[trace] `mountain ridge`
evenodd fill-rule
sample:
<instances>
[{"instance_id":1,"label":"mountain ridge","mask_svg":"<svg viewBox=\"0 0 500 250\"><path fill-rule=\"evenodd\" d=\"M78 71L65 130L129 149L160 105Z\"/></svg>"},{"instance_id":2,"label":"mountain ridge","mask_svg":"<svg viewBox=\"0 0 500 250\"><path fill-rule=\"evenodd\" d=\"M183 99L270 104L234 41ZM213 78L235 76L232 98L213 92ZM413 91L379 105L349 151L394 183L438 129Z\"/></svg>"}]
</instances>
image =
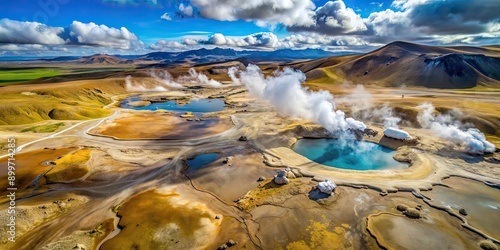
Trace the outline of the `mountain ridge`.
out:
<instances>
[{"instance_id":1,"label":"mountain ridge","mask_svg":"<svg viewBox=\"0 0 500 250\"><path fill-rule=\"evenodd\" d=\"M445 47L423 45L400 41L397 41L367 53L341 57L331 57L291 64L294 68L302 70L310 80L338 83L347 81L358 84L372 84L391 87L416 86L435 88L469 88L480 86L500 87L500 51L490 50L486 48L465 46Z\"/></svg>"}]
</instances>

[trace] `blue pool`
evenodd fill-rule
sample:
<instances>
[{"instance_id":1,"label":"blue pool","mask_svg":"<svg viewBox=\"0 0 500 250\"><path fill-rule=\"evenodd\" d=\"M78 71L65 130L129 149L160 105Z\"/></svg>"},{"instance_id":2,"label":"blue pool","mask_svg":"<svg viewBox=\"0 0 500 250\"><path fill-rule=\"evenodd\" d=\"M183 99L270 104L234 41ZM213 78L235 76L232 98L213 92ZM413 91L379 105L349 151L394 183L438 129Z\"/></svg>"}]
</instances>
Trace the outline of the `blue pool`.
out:
<instances>
[{"instance_id":1,"label":"blue pool","mask_svg":"<svg viewBox=\"0 0 500 250\"><path fill-rule=\"evenodd\" d=\"M407 168L408 164L398 162L392 158L396 151L371 142L352 140L320 139L301 139L296 142L292 149L296 152L315 162L328 166L344 169L359 170L373 170L398 169Z\"/></svg>"},{"instance_id":2,"label":"blue pool","mask_svg":"<svg viewBox=\"0 0 500 250\"><path fill-rule=\"evenodd\" d=\"M202 154L198 155L195 157L186 161L188 165L188 169L186 171L187 174L191 174L204 167L210 163L218 159L220 154L216 153L209 153L207 154Z\"/></svg>"},{"instance_id":3,"label":"blue pool","mask_svg":"<svg viewBox=\"0 0 500 250\"><path fill-rule=\"evenodd\" d=\"M138 97L129 97L122 101L119 107L132 109L137 110L156 110L161 109L171 111L188 112L188 111L197 113L212 112L220 111L224 109L225 104L223 100L219 99L209 99L191 100L189 104L179 104L174 100L165 102L151 103L150 105L141 107L136 107L128 105L129 102L139 101L142 99Z\"/></svg>"}]
</instances>

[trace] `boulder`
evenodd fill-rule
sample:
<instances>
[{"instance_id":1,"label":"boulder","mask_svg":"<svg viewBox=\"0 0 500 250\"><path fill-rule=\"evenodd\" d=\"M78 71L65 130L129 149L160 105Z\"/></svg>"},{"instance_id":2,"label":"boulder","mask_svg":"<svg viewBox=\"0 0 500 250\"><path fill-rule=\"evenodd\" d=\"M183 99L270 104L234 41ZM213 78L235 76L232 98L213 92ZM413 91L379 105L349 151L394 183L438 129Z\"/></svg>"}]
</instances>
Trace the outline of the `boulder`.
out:
<instances>
[{"instance_id":1,"label":"boulder","mask_svg":"<svg viewBox=\"0 0 500 250\"><path fill-rule=\"evenodd\" d=\"M408 208L408 206L402 204L398 204L400 205L396 205L398 206L396 207L398 211L405 212Z\"/></svg>"},{"instance_id":2,"label":"boulder","mask_svg":"<svg viewBox=\"0 0 500 250\"><path fill-rule=\"evenodd\" d=\"M277 171L277 175L275 176L274 181L275 183L280 185L287 184L289 183L289 179L287 177L288 172L285 168L284 170L279 170Z\"/></svg>"},{"instance_id":3,"label":"boulder","mask_svg":"<svg viewBox=\"0 0 500 250\"><path fill-rule=\"evenodd\" d=\"M229 247L231 247L237 245L237 242L231 239L227 241L226 245Z\"/></svg>"},{"instance_id":4,"label":"boulder","mask_svg":"<svg viewBox=\"0 0 500 250\"><path fill-rule=\"evenodd\" d=\"M421 216L420 212L416 209L412 208L408 208L405 212L404 210L404 214L408 217L413 219L417 219L421 218Z\"/></svg>"},{"instance_id":5,"label":"boulder","mask_svg":"<svg viewBox=\"0 0 500 250\"><path fill-rule=\"evenodd\" d=\"M331 195L334 191L336 187L336 184L333 182L328 180L324 180L326 181L320 182L317 185L317 187L322 193L329 194Z\"/></svg>"},{"instance_id":6,"label":"boulder","mask_svg":"<svg viewBox=\"0 0 500 250\"><path fill-rule=\"evenodd\" d=\"M468 214L465 209L461 208L459 211L460 214L465 216L469 215Z\"/></svg>"}]
</instances>

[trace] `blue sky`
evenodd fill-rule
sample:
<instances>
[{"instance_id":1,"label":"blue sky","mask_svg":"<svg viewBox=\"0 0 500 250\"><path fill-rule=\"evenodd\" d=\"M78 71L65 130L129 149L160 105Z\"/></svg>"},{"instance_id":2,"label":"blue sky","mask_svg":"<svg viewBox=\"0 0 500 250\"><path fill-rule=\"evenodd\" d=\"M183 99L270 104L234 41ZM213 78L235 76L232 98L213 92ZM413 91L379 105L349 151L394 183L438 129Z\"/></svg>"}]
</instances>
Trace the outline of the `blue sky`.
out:
<instances>
[{"instance_id":1,"label":"blue sky","mask_svg":"<svg viewBox=\"0 0 500 250\"><path fill-rule=\"evenodd\" d=\"M229 47L237 49L255 49L270 50L284 48L320 48L332 51L365 51L395 40L402 40L435 45L479 45L500 43L499 0L387 0L371 1L349 0L323 1L309 0L247 0L243 1L207 0L186 0L182 1L150 0L19 0L14 1L1 1L0 6L0 55L23 54L76 54L109 53L135 54L159 50L166 51L185 50L203 47Z\"/></svg>"}]
</instances>

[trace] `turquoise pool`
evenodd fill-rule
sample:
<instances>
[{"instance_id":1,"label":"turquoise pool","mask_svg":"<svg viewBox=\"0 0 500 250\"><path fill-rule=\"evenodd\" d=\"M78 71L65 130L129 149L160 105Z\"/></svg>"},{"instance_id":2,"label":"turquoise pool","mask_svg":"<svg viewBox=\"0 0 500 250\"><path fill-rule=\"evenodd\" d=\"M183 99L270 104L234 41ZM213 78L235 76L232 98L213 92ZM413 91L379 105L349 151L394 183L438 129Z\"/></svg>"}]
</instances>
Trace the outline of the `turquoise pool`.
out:
<instances>
[{"instance_id":1,"label":"turquoise pool","mask_svg":"<svg viewBox=\"0 0 500 250\"><path fill-rule=\"evenodd\" d=\"M301 139L296 142L292 149L296 152L315 162L328 166L342 169L361 170L403 169L408 167L408 164L399 162L393 159L395 151L386 147L381 146L375 143L365 141L349 140L325 139Z\"/></svg>"},{"instance_id":2,"label":"turquoise pool","mask_svg":"<svg viewBox=\"0 0 500 250\"><path fill-rule=\"evenodd\" d=\"M186 171L187 174L191 174L211 163L219 158L219 154L217 153L210 153L206 154L202 154L198 155L195 157L186 161L188 165L188 169Z\"/></svg>"},{"instance_id":3,"label":"turquoise pool","mask_svg":"<svg viewBox=\"0 0 500 250\"><path fill-rule=\"evenodd\" d=\"M207 99L191 100L189 104L178 104L175 100L164 102L152 103L148 106L136 107L128 105L129 102L139 101L142 99L138 97L129 97L121 102L120 107L132 109L137 110L156 110L161 109L171 111L188 112L188 111L197 113L214 112L223 110L225 104L223 100L219 99Z\"/></svg>"}]
</instances>

